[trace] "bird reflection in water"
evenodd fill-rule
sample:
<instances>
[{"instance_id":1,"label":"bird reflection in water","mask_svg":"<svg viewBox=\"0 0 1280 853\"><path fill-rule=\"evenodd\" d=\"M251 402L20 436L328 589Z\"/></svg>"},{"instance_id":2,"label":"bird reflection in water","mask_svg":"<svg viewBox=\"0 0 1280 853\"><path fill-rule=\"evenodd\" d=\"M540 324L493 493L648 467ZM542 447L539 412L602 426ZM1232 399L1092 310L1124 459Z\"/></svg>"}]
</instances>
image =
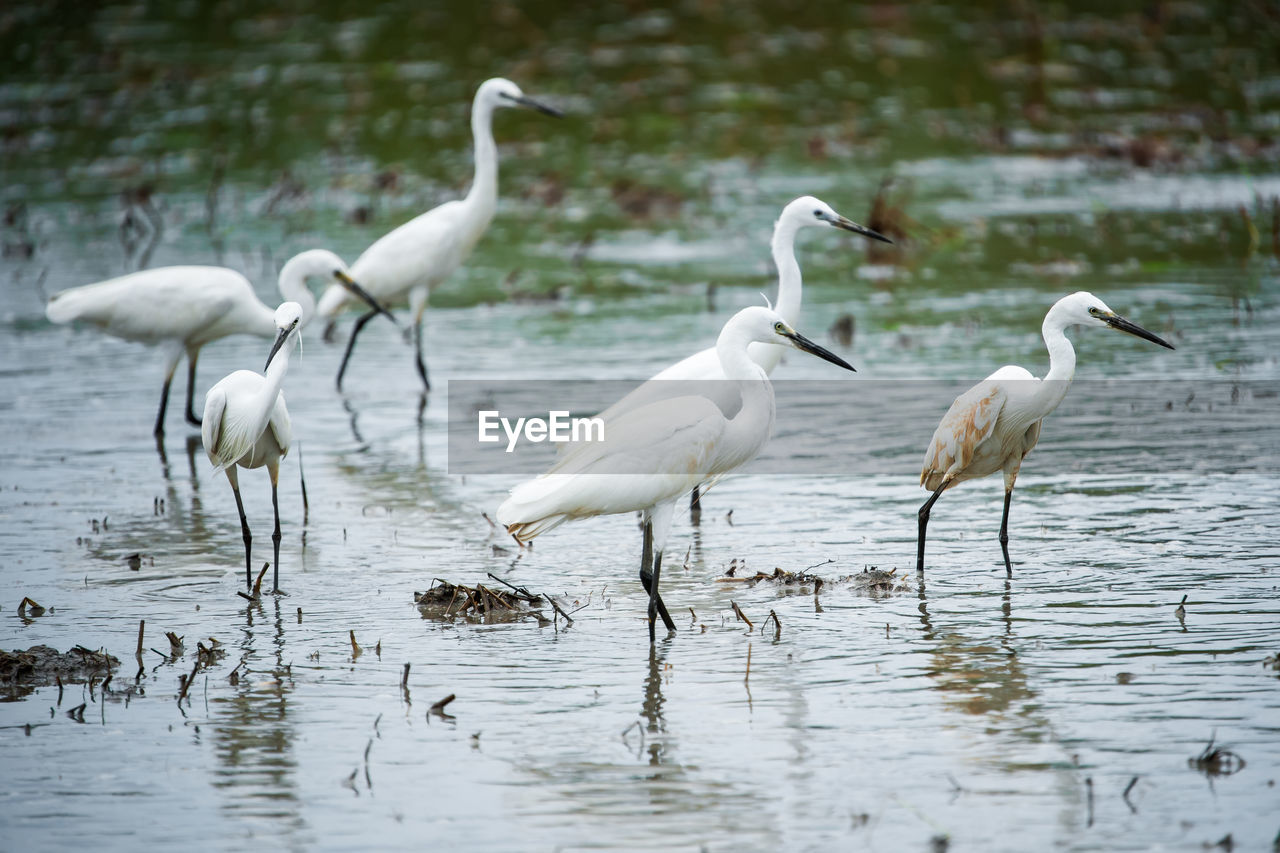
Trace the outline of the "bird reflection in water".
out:
<instances>
[{"instance_id":1,"label":"bird reflection in water","mask_svg":"<svg viewBox=\"0 0 1280 853\"><path fill-rule=\"evenodd\" d=\"M995 642L980 642L953 630L939 630L929 613L925 581L920 577L918 606L923 636L930 646L931 664L928 673L946 696L947 704L966 713L979 715L1012 711L1021 713L1036 697L1013 644L1011 582L1007 578L1001 605L1004 627L1001 637Z\"/></svg>"},{"instance_id":2,"label":"bird reflection in water","mask_svg":"<svg viewBox=\"0 0 1280 853\"><path fill-rule=\"evenodd\" d=\"M288 837L305 829L298 783L298 764L294 748L297 732L290 714L294 684L290 666L285 663L285 641L281 599L271 598L247 603L241 639L237 646L241 657L232 684L209 699L208 718L217 766L214 772L214 786L222 795L221 809L235 819L264 818L272 822L265 831Z\"/></svg>"},{"instance_id":3,"label":"bird reflection in water","mask_svg":"<svg viewBox=\"0 0 1280 853\"><path fill-rule=\"evenodd\" d=\"M638 721L622 733L625 741L632 728L637 728L640 735L636 758L640 758L647 750L648 756L648 764L653 767L659 767L665 764L665 742L666 724L663 714L664 698L662 694L662 679L667 666L654 648L650 648L648 664L644 685L644 695L640 715L642 722Z\"/></svg>"}]
</instances>

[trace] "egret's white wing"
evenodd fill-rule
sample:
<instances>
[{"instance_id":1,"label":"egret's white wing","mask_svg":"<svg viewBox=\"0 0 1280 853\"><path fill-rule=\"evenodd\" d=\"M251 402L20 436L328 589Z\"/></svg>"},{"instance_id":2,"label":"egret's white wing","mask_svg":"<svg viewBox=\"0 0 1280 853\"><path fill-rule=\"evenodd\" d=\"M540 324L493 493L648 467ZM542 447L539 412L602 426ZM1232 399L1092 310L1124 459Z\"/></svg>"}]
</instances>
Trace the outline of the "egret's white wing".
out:
<instances>
[{"instance_id":1,"label":"egret's white wing","mask_svg":"<svg viewBox=\"0 0 1280 853\"><path fill-rule=\"evenodd\" d=\"M672 394L686 394L688 389L681 390L679 385L664 386L664 380L700 381L710 382L726 378L715 347L709 347L663 369L649 380L610 406L599 415L606 423L632 410ZM752 341L748 348L748 355L769 373L777 363L785 347ZM698 391L716 402L727 417L733 417L739 398L730 388L709 384L706 391L699 387Z\"/></svg>"},{"instance_id":2,"label":"egret's white wing","mask_svg":"<svg viewBox=\"0 0 1280 853\"><path fill-rule=\"evenodd\" d=\"M292 436L291 420L285 402L283 390L278 395L269 420L269 428L279 449L279 454L281 458L285 457L290 449Z\"/></svg>"},{"instance_id":3,"label":"egret's white wing","mask_svg":"<svg viewBox=\"0 0 1280 853\"><path fill-rule=\"evenodd\" d=\"M465 233L462 202L454 200L441 205L420 215L382 236L365 250L350 268L352 278L383 305L389 307L402 303L409 291L418 286L433 287L451 274L470 252L483 229L470 240ZM334 317L353 296L347 289L334 283L322 295L317 306L318 316Z\"/></svg>"},{"instance_id":4,"label":"egret's white wing","mask_svg":"<svg viewBox=\"0 0 1280 853\"><path fill-rule=\"evenodd\" d=\"M220 463L216 452L222 429L222 424L226 406L226 395L223 388L216 385L207 392L201 423L201 433L203 446L210 461L215 467L216 471L220 471L227 466Z\"/></svg>"},{"instance_id":5,"label":"egret's white wing","mask_svg":"<svg viewBox=\"0 0 1280 853\"><path fill-rule=\"evenodd\" d=\"M239 370L230 374L215 384L206 397L206 411L216 393L222 397L221 427L205 427L202 420L202 437L205 429L216 430L216 442L211 446L206 442L206 451L218 472L234 464L252 450L272 417L271 413L256 414L247 405L238 405L234 402L252 399L266 381L264 377L251 371Z\"/></svg>"},{"instance_id":6,"label":"egret's white wing","mask_svg":"<svg viewBox=\"0 0 1280 853\"><path fill-rule=\"evenodd\" d=\"M571 518L645 510L690 489L704 478L714 455L717 440L722 436L727 422L714 403L704 398L688 396L657 402L635 410L606 425L605 442L586 443L557 462L546 474L516 486L497 512L498 521L523 542Z\"/></svg>"}]
</instances>

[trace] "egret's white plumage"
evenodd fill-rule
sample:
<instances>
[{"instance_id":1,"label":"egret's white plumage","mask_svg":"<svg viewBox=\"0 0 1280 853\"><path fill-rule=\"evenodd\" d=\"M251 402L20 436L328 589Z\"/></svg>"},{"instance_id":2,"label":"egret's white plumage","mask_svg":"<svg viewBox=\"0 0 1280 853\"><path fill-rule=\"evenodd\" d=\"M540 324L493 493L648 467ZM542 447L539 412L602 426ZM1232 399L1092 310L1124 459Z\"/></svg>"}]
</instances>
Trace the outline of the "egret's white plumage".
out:
<instances>
[{"instance_id":1,"label":"egret's white plumage","mask_svg":"<svg viewBox=\"0 0 1280 853\"><path fill-rule=\"evenodd\" d=\"M775 223L771 244L772 256L778 271L778 294L773 308L789 325L798 322L802 301L802 278L794 247L797 234L807 227L835 227L881 241L892 242L887 238L838 214L826 202L811 196L801 196L788 203ZM607 424L626 412L659 399L670 392L670 386L659 380L716 380L726 378L715 347L709 347L665 368L645 383L606 409L600 416ZM748 357L769 375L781 360L785 347L773 343L753 342L748 348ZM691 504L695 520L700 509L698 483L691 485ZM707 387L711 393L719 393L713 383ZM731 401L720 400L722 407Z\"/></svg>"},{"instance_id":2,"label":"egret's white plumage","mask_svg":"<svg viewBox=\"0 0 1280 853\"><path fill-rule=\"evenodd\" d=\"M467 258L488 227L496 210L498 158L492 131L492 116L498 108L524 106L557 117L561 113L524 95L516 84L503 78L491 78L480 85L472 102L471 123L475 150L474 179L466 198L445 203L412 219L375 241L352 265L353 274L383 305L396 306L408 302L414 328L416 365L424 386L429 388L422 348L422 321L431 290L450 276ZM317 311L329 321L325 337L330 335L335 318L348 306L349 296L340 288L331 287L321 297ZM367 314L356 321L336 379L339 388L359 332L371 316Z\"/></svg>"},{"instance_id":3,"label":"egret's white plumage","mask_svg":"<svg viewBox=\"0 0 1280 853\"><path fill-rule=\"evenodd\" d=\"M1042 334L1050 355L1050 370L1042 381L1018 365L1004 366L959 396L940 422L925 453L920 485L934 492L919 512L917 569L923 572L925 535L931 508L942 492L965 480L981 478L1001 470L1005 487L1004 512L999 536L1007 571L1011 571L1007 530L1011 494L1023 460L1039 440L1043 418L1053 412L1063 399L1075 374L1076 354L1064 331L1070 325L1101 326L1123 331L1172 349L1168 342L1116 314L1099 299L1088 292L1076 292L1060 299L1048 312L1042 325Z\"/></svg>"},{"instance_id":4,"label":"egret's white plumage","mask_svg":"<svg viewBox=\"0 0 1280 853\"><path fill-rule=\"evenodd\" d=\"M661 616L669 631L675 628L657 591L662 556L676 498L694 486L723 475L753 458L768 440L775 417L773 392L766 371L749 356L748 348L755 343L778 344L804 350L851 370L844 361L795 332L774 310L754 306L736 313L724 326L715 348L724 379L713 396L728 398L730 406L701 393L670 397L641 405L606 423L605 442L584 443L564 456L545 475L515 487L497 512L498 521L522 544L568 520L608 514L642 511L645 537L640 578L650 594L650 639L654 639L656 617Z\"/></svg>"},{"instance_id":5,"label":"egret's white plumage","mask_svg":"<svg viewBox=\"0 0 1280 853\"><path fill-rule=\"evenodd\" d=\"M177 365L184 351L188 357L187 420L197 427L200 423L193 410L196 364L202 346L232 334L250 334L265 338L275 337L274 311L258 299L249 281L241 273L219 266L170 266L147 270L55 293L45 309L49 321L61 324L76 322L90 324L117 338L164 346L166 356L165 379L155 429L157 435L163 434L170 385ZM315 312L316 302L306 284L309 279L337 280L340 289L350 288L367 300L352 279L344 262L329 250L309 250L292 257L281 270L277 284L282 297L301 306L303 325Z\"/></svg>"},{"instance_id":6,"label":"egret's white plumage","mask_svg":"<svg viewBox=\"0 0 1280 853\"><path fill-rule=\"evenodd\" d=\"M233 490L240 515L245 549L247 587L252 587L251 536L239 490L237 468L253 469L266 466L270 477L275 515L273 589L278 592L279 547L281 538L277 494L279 463L288 453L292 438L291 424L281 388L293 349L298 343L304 312L299 303L285 302L275 312L273 325L278 331L264 374L239 369L220 380L207 392L202 422L202 441L209 459L217 472L224 472Z\"/></svg>"},{"instance_id":7,"label":"egret's white plumage","mask_svg":"<svg viewBox=\"0 0 1280 853\"><path fill-rule=\"evenodd\" d=\"M836 213L828 204L812 196L801 196L784 206L774 226L771 244L772 256L778 271L778 292L773 308L789 325L799 322L803 288L801 272L795 253L795 241L799 232L810 227L835 227L885 242L891 242L887 238ZM716 347L709 347L669 366L653 376L652 380L713 380L725 378ZM663 386L646 383L608 408L601 415L606 421L623 413L658 398L663 392ZM770 343L754 342L748 348L748 356L768 374L772 374L786 347Z\"/></svg>"}]
</instances>

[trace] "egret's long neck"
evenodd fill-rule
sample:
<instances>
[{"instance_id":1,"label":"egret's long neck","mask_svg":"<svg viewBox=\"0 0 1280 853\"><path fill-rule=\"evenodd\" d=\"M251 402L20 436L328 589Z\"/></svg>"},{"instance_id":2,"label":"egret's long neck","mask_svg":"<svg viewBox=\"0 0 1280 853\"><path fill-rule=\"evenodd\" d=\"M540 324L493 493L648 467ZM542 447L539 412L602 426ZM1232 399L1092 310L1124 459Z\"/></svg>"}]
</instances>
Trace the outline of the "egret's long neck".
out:
<instances>
[{"instance_id":1,"label":"egret's long neck","mask_svg":"<svg viewBox=\"0 0 1280 853\"><path fill-rule=\"evenodd\" d=\"M750 357L747 349L749 342L730 325L723 329L717 341L716 352L726 379L733 380L767 380L768 376L765 370Z\"/></svg>"},{"instance_id":2,"label":"egret's long neck","mask_svg":"<svg viewBox=\"0 0 1280 853\"><path fill-rule=\"evenodd\" d=\"M292 352L298 343L299 335L295 330L288 337L281 347L272 358L265 371L265 381L259 394L260 410L265 412L268 420L273 409L288 369Z\"/></svg>"},{"instance_id":3,"label":"egret's long neck","mask_svg":"<svg viewBox=\"0 0 1280 853\"><path fill-rule=\"evenodd\" d=\"M798 322L802 299L802 281L800 269L794 253L795 236L800 227L794 222L786 219L780 219L775 226L772 241L772 255L778 271L779 285L774 310L790 324ZM768 374L778 365L784 353L784 346L755 342L749 348L751 360L757 364Z\"/></svg>"},{"instance_id":4,"label":"egret's long neck","mask_svg":"<svg viewBox=\"0 0 1280 853\"><path fill-rule=\"evenodd\" d=\"M742 406L730 420L720 441L714 468L728 470L744 463L756 455L772 433L775 414L774 394L767 372L748 355L748 340L734 330L732 322L721 332L716 348L726 380L736 381L742 397ZM770 348L781 348L766 344Z\"/></svg>"},{"instance_id":5,"label":"egret's long neck","mask_svg":"<svg viewBox=\"0 0 1280 853\"><path fill-rule=\"evenodd\" d=\"M772 239L772 255L778 271L779 285L776 304L773 309L789 324L798 323L802 300L802 280L801 273L794 251L795 236L800 227L790 220L779 220L775 227Z\"/></svg>"},{"instance_id":6,"label":"egret's long neck","mask_svg":"<svg viewBox=\"0 0 1280 853\"><path fill-rule=\"evenodd\" d=\"M1042 325L1042 335L1049 352L1050 368L1036 393L1034 405L1042 417L1053 411L1063 399L1074 376L1076 364L1076 356L1072 344L1065 334L1065 329L1068 324L1056 304L1047 314Z\"/></svg>"},{"instance_id":7,"label":"egret's long neck","mask_svg":"<svg viewBox=\"0 0 1280 853\"><path fill-rule=\"evenodd\" d=\"M289 260L281 270L278 280L278 289L284 301L292 301L298 303L302 310L300 325L305 326L314 315L316 307L315 297L306 285L306 275L301 262L297 257ZM272 335L275 335L274 312L268 311L272 318L271 323Z\"/></svg>"},{"instance_id":8,"label":"egret's long neck","mask_svg":"<svg viewBox=\"0 0 1280 853\"><path fill-rule=\"evenodd\" d=\"M497 173L498 165L496 145L492 133L493 106L478 100L473 105L471 118L474 146L475 170L473 183L465 199L465 204L473 210L491 212L496 205L497 189Z\"/></svg>"}]
</instances>

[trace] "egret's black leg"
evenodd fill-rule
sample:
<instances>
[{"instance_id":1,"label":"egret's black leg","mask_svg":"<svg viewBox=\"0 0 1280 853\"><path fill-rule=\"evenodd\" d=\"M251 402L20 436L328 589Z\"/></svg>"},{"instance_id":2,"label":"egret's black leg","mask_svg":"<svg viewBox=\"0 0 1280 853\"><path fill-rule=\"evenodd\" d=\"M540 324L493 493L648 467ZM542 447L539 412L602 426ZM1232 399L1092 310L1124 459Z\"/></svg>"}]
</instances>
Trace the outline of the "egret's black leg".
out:
<instances>
[{"instance_id":1,"label":"egret's black leg","mask_svg":"<svg viewBox=\"0 0 1280 853\"><path fill-rule=\"evenodd\" d=\"M172 379L172 371L167 376L162 389L162 395L155 425L153 430L153 434L158 437L164 435L164 423Z\"/></svg>"},{"instance_id":2,"label":"egret's black leg","mask_svg":"<svg viewBox=\"0 0 1280 853\"><path fill-rule=\"evenodd\" d=\"M277 485L276 478L272 476L272 499L275 525L272 537L274 554L273 567L273 593L279 593L278 574L280 551L280 544L282 539L279 514Z\"/></svg>"},{"instance_id":3,"label":"egret's black leg","mask_svg":"<svg viewBox=\"0 0 1280 853\"><path fill-rule=\"evenodd\" d=\"M660 572L661 552L655 555L653 551L652 522L646 519L643 527L644 533L640 579L645 590L650 595L649 624L651 643L655 641L656 631L656 617L660 617L669 631L676 630L668 611L658 592L657 580Z\"/></svg>"},{"instance_id":4,"label":"egret's black leg","mask_svg":"<svg viewBox=\"0 0 1280 853\"><path fill-rule=\"evenodd\" d=\"M252 593L251 548L252 537L238 486L232 485L242 527L242 535L245 547L246 571L246 589Z\"/></svg>"},{"instance_id":5,"label":"egret's black leg","mask_svg":"<svg viewBox=\"0 0 1280 853\"><path fill-rule=\"evenodd\" d=\"M371 311L358 318L353 327L352 333L347 345L336 379L337 390L341 391L343 377L356 342L357 336L363 328L379 312Z\"/></svg>"},{"instance_id":6,"label":"egret's black leg","mask_svg":"<svg viewBox=\"0 0 1280 853\"><path fill-rule=\"evenodd\" d=\"M1007 573L1010 577L1012 573L1008 545L1008 523L1012 492L1010 488L1005 495L1002 521L999 536L999 540L1001 545Z\"/></svg>"},{"instance_id":7,"label":"egret's black leg","mask_svg":"<svg viewBox=\"0 0 1280 853\"><path fill-rule=\"evenodd\" d=\"M695 486L691 493L690 511L691 521L695 525L700 523L700 515L701 511L699 486Z\"/></svg>"},{"instance_id":8,"label":"egret's black leg","mask_svg":"<svg viewBox=\"0 0 1280 853\"><path fill-rule=\"evenodd\" d=\"M423 333L422 328L422 319L420 315L414 327L415 351L415 358L417 371L423 383L424 389L430 391L430 385L423 355L422 344Z\"/></svg>"},{"instance_id":9,"label":"egret's black leg","mask_svg":"<svg viewBox=\"0 0 1280 853\"><path fill-rule=\"evenodd\" d=\"M924 560L926 531L931 509L949 483L944 482L931 496L921 507L918 513L918 538L917 569L920 573L924 571Z\"/></svg>"},{"instance_id":10,"label":"egret's black leg","mask_svg":"<svg viewBox=\"0 0 1280 853\"><path fill-rule=\"evenodd\" d=\"M663 554L657 551L654 555L653 586L651 596L653 600L651 606L655 606L658 615L669 632L676 632L676 626L658 592L658 585ZM653 617L651 613L650 620L652 625Z\"/></svg>"},{"instance_id":11,"label":"egret's black leg","mask_svg":"<svg viewBox=\"0 0 1280 853\"><path fill-rule=\"evenodd\" d=\"M661 559L660 554L655 554L653 571L649 590L650 596L648 608L648 615L651 646L656 643L656 623L658 618L657 609Z\"/></svg>"},{"instance_id":12,"label":"egret's black leg","mask_svg":"<svg viewBox=\"0 0 1280 853\"><path fill-rule=\"evenodd\" d=\"M198 357L198 351L194 353L188 351L188 369L185 417L188 423L197 427L201 427L201 420L194 412L194 395L196 376L196 369Z\"/></svg>"}]
</instances>

